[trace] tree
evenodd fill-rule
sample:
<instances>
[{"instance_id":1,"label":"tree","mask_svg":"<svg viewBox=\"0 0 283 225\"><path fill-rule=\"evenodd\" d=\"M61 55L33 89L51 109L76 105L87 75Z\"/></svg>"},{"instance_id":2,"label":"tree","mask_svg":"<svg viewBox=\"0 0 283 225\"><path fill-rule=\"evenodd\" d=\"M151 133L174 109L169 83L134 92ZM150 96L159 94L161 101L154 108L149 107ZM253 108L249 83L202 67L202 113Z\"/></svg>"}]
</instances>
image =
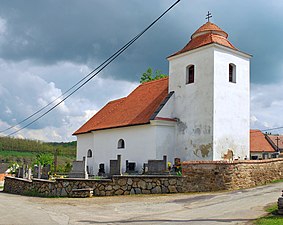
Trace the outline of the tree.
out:
<instances>
[{"instance_id":1,"label":"tree","mask_svg":"<svg viewBox=\"0 0 283 225\"><path fill-rule=\"evenodd\" d=\"M155 71L154 75L153 72L152 68L149 67L146 72L143 73L140 79L140 83L143 83L148 82L154 80L156 80L167 77L169 76L165 74L162 74L160 70L155 70Z\"/></svg>"},{"instance_id":2,"label":"tree","mask_svg":"<svg viewBox=\"0 0 283 225\"><path fill-rule=\"evenodd\" d=\"M35 164L40 165L38 164L44 165L48 165L48 164L52 166L53 166L53 155L48 153L47 154L45 153L39 153L41 154L37 154Z\"/></svg>"}]
</instances>

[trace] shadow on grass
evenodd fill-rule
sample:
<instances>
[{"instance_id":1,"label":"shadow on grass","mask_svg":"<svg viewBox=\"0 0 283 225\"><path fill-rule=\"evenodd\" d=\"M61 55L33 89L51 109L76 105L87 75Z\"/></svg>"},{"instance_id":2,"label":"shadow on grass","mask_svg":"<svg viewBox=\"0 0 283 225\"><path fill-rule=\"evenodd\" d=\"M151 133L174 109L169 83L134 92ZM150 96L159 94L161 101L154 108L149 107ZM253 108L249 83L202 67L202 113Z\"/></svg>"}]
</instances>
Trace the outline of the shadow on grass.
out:
<instances>
[{"instance_id":1,"label":"shadow on grass","mask_svg":"<svg viewBox=\"0 0 283 225\"><path fill-rule=\"evenodd\" d=\"M279 215L278 212L278 210L277 203L273 203L275 204L270 205L265 208L266 212L268 212L269 213L265 216L258 219L254 221L254 224L259 225L282 225L283 223L283 215Z\"/></svg>"}]
</instances>

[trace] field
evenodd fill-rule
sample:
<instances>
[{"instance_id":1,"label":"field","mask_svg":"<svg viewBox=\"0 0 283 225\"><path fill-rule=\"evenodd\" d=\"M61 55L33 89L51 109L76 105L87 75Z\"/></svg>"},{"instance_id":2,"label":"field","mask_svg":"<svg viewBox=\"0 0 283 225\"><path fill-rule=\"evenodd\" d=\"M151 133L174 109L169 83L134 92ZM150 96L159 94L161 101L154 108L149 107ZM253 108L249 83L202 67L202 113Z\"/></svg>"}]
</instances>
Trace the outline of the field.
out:
<instances>
[{"instance_id":1,"label":"field","mask_svg":"<svg viewBox=\"0 0 283 225\"><path fill-rule=\"evenodd\" d=\"M14 138L0 137L0 162L12 164L16 162L19 166L25 164L31 167L39 162L43 163L47 162L53 166L55 157L57 157L57 171L62 172L66 171L66 167L70 168L72 161L75 160L76 152L76 142L59 143L51 142L48 143L35 140L19 139Z\"/></svg>"}]
</instances>

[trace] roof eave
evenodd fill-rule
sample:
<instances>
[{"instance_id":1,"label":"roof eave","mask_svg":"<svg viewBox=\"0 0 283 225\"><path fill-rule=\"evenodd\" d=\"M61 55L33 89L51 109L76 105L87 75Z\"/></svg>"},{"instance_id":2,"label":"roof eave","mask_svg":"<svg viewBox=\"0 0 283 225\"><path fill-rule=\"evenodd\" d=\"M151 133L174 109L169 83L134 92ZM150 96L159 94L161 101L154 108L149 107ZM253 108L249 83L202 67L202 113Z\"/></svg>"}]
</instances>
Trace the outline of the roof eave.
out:
<instances>
[{"instance_id":1,"label":"roof eave","mask_svg":"<svg viewBox=\"0 0 283 225\"><path fill-rule=\"evenodd\" d=\"M207 48L214 46L217 47L222 48L226 50L229 50L235 53L237 53L247 58L251 58L254 57L250 54L244 52L237 49L234 49L218 43L214 42L212 42L192 49L184 52L180 53L177 52L167 57L167 60L170 61L170 60L178 58L191 53Z\"/></svg>"},{"instance_id":2,"label":"roof eave","mask_svg":"<svg viewBox=\"0 0 283 225\"><path fill-rule=\"evenodd\" d=\"M126 125L116 126L104 128L100 128L91 130L85 132L77 133L72 134L76 136L79 135L89 133L91 133L97 131L106 130L118 128L130 127L135 126L146 125L151 123L149 122L144 122L146 123L141 123Z\"/></svg>"}]
</instances>

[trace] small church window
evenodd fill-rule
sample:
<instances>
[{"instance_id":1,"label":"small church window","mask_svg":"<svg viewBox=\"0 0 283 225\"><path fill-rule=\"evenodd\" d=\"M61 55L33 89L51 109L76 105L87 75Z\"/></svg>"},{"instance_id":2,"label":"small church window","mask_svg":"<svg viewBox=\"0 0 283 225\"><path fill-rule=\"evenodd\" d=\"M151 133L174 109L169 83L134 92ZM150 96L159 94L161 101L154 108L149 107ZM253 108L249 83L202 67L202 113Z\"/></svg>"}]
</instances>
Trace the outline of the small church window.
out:
<instances>
[{"instance_id":1,"label":"small church window","mask_svg":"<svg viewBox=\"0 0 283 225\"><path fill-rule=\"evenodd\" d=\"M124 149L125 147L125 141L122 139L121 138L118 142L118 149Z\"/></svg>"},{"instance_id":2,"label":"small church window","mask_svg":"<svg viewBox=\"0 0 283 225\"><path fill-rule=\"evenodd\" d=\"M92 150L90 148L87 153L87 157L90 158L92 157Z\"/></svg>"},{"instance_id":3,"label":"small church window","mask_svg":"<svg viewBox=\"0 0 283 225\"><path fill-rule=\"evenodd\" d=\"M186 84L194 83L194 79L195 71L194 65L189 65L186 69Z\"/></svg>"},{"instance_id":4,"label":"small church window","mask_svg":"<svg viewBox=\"0 0 283 225\"><path fill-rule=\"evenodd\" d=\"M229 82L236 83L236 66L234 64L230 63L229 66Z\"/></svg>"}]
</instances>

